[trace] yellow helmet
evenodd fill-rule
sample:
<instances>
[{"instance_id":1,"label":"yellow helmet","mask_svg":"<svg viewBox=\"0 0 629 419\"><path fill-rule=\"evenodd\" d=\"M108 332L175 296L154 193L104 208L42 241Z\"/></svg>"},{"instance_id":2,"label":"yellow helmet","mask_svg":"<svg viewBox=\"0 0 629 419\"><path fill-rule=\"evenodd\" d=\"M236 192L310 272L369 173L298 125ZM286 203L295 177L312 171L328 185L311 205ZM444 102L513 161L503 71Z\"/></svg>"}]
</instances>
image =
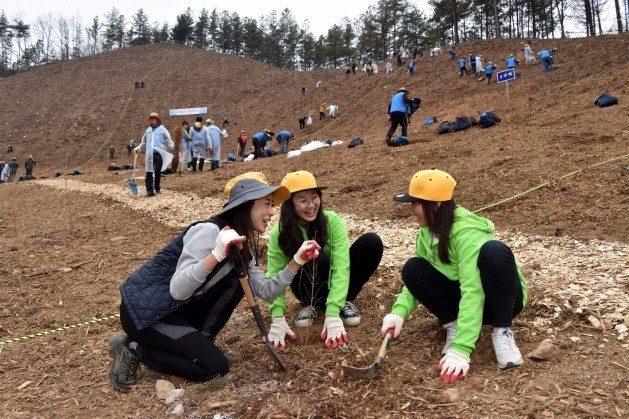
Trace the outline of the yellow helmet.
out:
<instances>
[{"instance_id":1,"label":"yellow helmet","mask_svg":"<svg viewBox=\"0 0 629 419\"><path fill-rule=\"evenodd\" d=\"M457 183L451 175L443 171L435 169L417 171L412 177L409 186L409 191L406 193L395 195L393 199L399 202L413 202L421 200L434 201L447 201L452 199L454 189Z\"/></svg>"},{"instance_id":2,"label":"yellow helmet","mask_svg":"<svg viewBox=\"0 0 629 419\"><path fill-rule=\"evenodd\" d=\"M255 179L267 185L269 184L263 172L246 172L229 180L225 186L224 191L225 197L229 199L231 189L236 182L242 179L246 178L250 178Z\"/></svg>"},{"instance_id":3,"label":"yellow helmet","mask_svg":"<svg viewBox=\"0 0 629 419\"><path fill-rule=\"evenodd\" d=\"M313 174L307 171L297 171L295 172L291 172L286 175L281 182L281 185L286 187L291 193L295 193L301 191L311 189L323 190L328 188L324 186L318 186L315 178Z\"/></svg>"}]
</instances>

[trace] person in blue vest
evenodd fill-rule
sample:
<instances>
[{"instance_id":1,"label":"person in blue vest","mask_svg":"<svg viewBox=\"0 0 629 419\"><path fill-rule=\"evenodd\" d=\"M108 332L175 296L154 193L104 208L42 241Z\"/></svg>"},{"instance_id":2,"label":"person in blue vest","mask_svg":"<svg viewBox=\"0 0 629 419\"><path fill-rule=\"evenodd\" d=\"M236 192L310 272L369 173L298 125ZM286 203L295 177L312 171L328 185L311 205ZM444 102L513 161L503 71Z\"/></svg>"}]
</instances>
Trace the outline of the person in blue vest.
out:
<instances>
[{"instance_id":1,"label":"person in blue vest","mask_svg":"<svg viewBox=\"0 0 629 419\"><path fill-rule=\"evenodd\" d=\"M317 258L320 247L315 240L304 241L295 254L274 276L268 278L257 265L257 244L253 232L264 233L274 214L274 207L290 198L290 191L284 186L269 186L261 172L244 174L230 180L224 188L229 197L221 209L213 217L192 223L127 278L121 285L120 321L125 334L112 336L107 347L112 360L109 372L109 380L116 390L128 393L137 382L140 363L163 374L175 375L190 381L200 382L224 375L229 371L232 361L215 343L216 337L226 324L244 295L237 273L228 256L232 244L236 245L243 259L254 295L267 301L271 301L286 290L303 264Z\"/></svg>"},{"instance_id":2,"label":"person in blue vest","mask_svg":"<svg viewBox=\"0 0 629 419\"><path fill-rule=\"evenodd\" d=\"M407 64L409 75L412 77L414 74L414 70L415 62L414 60L410 60L408 64Z\"/></svg>"},{"instance_id":3,"label":"person in blue vest","mask_svg":"<svg viewBox=\"0 0 629 419\"><path fill-rule=\"evenodd\" d=\"M468 57L468 61L471 68L471 74L475 74L476 72L476 59L474 54L469 54Z\"/></svg>"},{"instance_id":4,"label":"person in blue vest","mask_svg":"<svg viewBox=\"0 0 629 419\"><path fill-rule=\"evenodd\" d=\"M280 145L279 150L280 153L286 153L288 150L289 141L292 139L295 139L294 135L290 132L286 130L283 130L279 131L276 138Z\"/></svg>"},{"instance_id":5,"label":"person in blue vest","mask_svg":"<svg viewBox=\"0 0 629 419\"><path fill-rule=\"evenodd\" d=\"M411 111L411 105L413 101L408 90L404 86L398 90L398 91L391 99L389 103L388 112L390 122L390 126L385 137L385 142L389 145L392 137L397 129L398 125L401 126L402 136L407 138L407 129Z\"/></svg>"},{"instance_id":6,"label":"person in blue vest","mask_svg":"<svg viewBox=\"0 0 629 419\"><path fill-rule=\"evenodd\" d=\"M516 64L518 64L518 60L516 60L513 54L509 54L511 55L506 59L506 68L509 69L515 69Z\"/></svg>"},{"instance_id":7,"label":"person in blue vest","mask_svg":"<svg viewBox=\"0 0 629 419\"><path fill-rule=\"evenodd\" d=\"M460 77L464 76L463 75L464 73L467 77L468 74L466 66L466 61L464 57L461 57L458 62L459 67L460 71Z\"/></svg>"},{"instance_id":8,"label":"person in blue vest","mask_svg":"<svg viewBox=\"0 0 629 419\"><path fill-rule=\"evenodd\" d=\"M496 67L491 60L486 66L485 69L485 74L487 81L487 85L490 85L493 73L493 70L497 69L496 68Z\"/></svg>"},{"instance_id":9,"label":"person in blue vest","mask_svg":"<svg viewBox=\"0 0 629 419\"><path fill-rule=\"evenodd\" d=\"M550 52L546 49L541 49L543 50L539 51L538 56L540 59L542 63L541 70L542 72L546 72L547 70L551 70L554 68L553 65Z\"/></svg>"},{"instance_id":10,"label":"person in blue vest","mask_svg":"<svg viewBox=\"0 0 629 419\"><path fill-rule=\"evenodd\" d=\"M265 151L267 142L271 140L274 135L275 134L267 129L257 133L252 136L252 143L254 147L254 159L261 158L265 156Z\"/></svg>"}]
</instances>

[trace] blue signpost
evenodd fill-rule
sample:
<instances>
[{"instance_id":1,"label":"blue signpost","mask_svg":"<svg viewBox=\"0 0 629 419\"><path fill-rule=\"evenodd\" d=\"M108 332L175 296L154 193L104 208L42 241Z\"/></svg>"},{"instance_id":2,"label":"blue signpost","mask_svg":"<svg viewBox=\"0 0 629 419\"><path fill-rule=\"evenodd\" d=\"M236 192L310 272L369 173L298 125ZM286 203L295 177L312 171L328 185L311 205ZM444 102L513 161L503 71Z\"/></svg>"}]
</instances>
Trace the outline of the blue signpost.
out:
<instances>
[{"instance_id":1,"label":"blue signpost","mask_svg":"<svg viewBox=\"0 0 629 419\"><path fill-rule=\"evenodd\" d=\"M507 96L509 96L508 85L508 81L510 80L514 80L515 78L515 70L512 68L506 70L498 71L496 74L497 79L497 83L500 83L505 82L506 84L506 92Z\"/></svg>"}]
</instances>

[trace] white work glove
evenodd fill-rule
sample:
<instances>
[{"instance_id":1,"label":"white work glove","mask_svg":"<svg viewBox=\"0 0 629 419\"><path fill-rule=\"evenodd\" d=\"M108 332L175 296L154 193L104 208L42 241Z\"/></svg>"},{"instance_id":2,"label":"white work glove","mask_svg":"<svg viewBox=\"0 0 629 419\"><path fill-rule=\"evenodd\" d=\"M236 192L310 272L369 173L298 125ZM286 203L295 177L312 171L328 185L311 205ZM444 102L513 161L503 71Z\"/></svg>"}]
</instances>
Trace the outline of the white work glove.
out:
<instances>
[{"instance_id":1,"label":"white work glove","mask_svg":"<svg viewBox=\"0 0 629 419\"><path fill-rule=\"evenodd\" d=\"M273 344L276 349L285 349L285 336L287 335L292 340L297 339L297 335L292 331L286 320L284 316L272 318L272 323L270 329L268 333L268 340Z\"/></svg>"},{"instance_id":2,"label":"white work glove","mask_svg":"<svg viewBox=\"0 0 629 419\"><path fill-rule=\"evenodd\" d=\"M401 332L402 327L404 320L401 316L393 313L388 313L383 319L381 331L383 337L389 328L394 328L393 338L397 338Z\"/></svg>"},{"instance_id":3,"label":"white work glove","mask_svg":"<svg viewBox=\"0 0 629 419\"><path fill-rule=\"evenodd\" d=\"M219 233L216 240L215 247L211 252L211 253L216 259L219 263L225 259L229 252L229 247L232 243L237 245L238 249L243 249L243 243L246 239L246 237L240 235L235 231L231 229L226 225Z\"/></svg>"},{"instance_id":4,"label":"white work glove","mask_svg":"<svg viewBox=\"0 0 629 419\"><path fill-rule=\"evenodd\" d=\"M340 317L330 316L325 316L324 326L321 335L321 339L324 340L324 345L328 348L335 348L338 346L348 342L348 336L346 331L345 331L343 323Z\"/></svg>"},{"instance_id":5,"label":"white work glove","mask_svg":"<svg viewBox=\"0 0 629 419\"><path fill-rule=\"evenodd\" d=\"M440 376L444 383L453 383L460 379L464 378L469 369L470 358L460 353L453 349L449 349L444 357L440 361L437 367L440 371Z\"/></svg>"},{"instance_id":6,"label":"white work glove","mask_svg":"<svg viewBox=\"0 0 629 419\"><path fill-rule=\"evenodd\" d=\"M309 261L316 258L319 254L320 246L316 241L312 240L307 240L309 241L304 241L294 257L295 262L302 266Z\"/></svg>"}]
</instances>

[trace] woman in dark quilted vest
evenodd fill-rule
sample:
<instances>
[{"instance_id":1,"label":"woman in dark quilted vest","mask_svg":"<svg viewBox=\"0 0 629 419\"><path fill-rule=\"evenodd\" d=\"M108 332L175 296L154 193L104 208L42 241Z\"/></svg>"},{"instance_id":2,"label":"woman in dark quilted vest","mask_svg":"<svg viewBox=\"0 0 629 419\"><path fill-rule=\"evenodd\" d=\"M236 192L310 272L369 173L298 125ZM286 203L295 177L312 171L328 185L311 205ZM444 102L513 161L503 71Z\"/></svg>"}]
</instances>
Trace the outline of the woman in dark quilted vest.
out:
<instances>
[{"instance_id":1,"label":"woman in dark quilted vest","mask_svg":"<svg viewBox=\"0 0 629 419\"><path fill-rule=\"evenodd\" d=\"M313 241L305 241L286 267L270 279L258 268L252 249L254 232L264 233L274 213L274 208L289 197L290 193L284 186L269 186L260 172L244 174L229 181L225 188L229 196L222 209L211 218L191 224L126 279L120 286L122 300L120 308L121 325L126 335L115 335L109 342L108 348L112 361L109 372L109 379L115 389L127 393L138 380L138 370L140 362L156 371L181 377L189 381L202 382L228 373L232 360L214 343L216 336L225 325L244 295L235 270L227 257L230 245L236 244L246 265L250 282L255 295L267 301L272 300L286 289L301 266L318 255L319 245Z\"/></svg>"}]
</instances>

